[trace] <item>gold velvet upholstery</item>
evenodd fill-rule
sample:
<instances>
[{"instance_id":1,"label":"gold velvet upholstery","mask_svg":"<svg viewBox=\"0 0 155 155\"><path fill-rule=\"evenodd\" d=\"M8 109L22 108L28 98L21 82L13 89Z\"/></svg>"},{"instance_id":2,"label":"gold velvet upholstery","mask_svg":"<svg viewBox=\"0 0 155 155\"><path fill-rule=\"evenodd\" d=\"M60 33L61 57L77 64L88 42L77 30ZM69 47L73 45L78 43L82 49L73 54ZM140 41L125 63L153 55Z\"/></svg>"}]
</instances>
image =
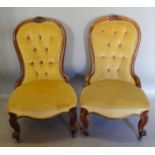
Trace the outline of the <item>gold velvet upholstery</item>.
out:
<instances>
[{"instance_id":1,"label":"gold velvet upholstery","mask_svg":"<svg viewBox=\"0 0 155 155\"><path fill-rule=\"evenodd\" d=\"M18 117L25 116L38 119L46 119L57 115L63 112L67 112L74 106L75 108L77 100L76 96L71 86L63 81L49 80L38 80L40 81L35 80L37 81L27 83L20 86L13 92L9 101L8 111L12 113L15 113Z\"/></svg>"},{"instance_id":2,"label":"gold velvet upholstery","mask_svg":"<svg viewBox=\"0 0 155 155\"><path fill-rule=\"evenodd\" d=\"M61 53L63 47L62 45L64 40L63 39L63 34L64 36L62 29L56 23L46 21L48 22L39 23L35 23L33 22L25 24L19 29L16 35L17 43L22 56L25 69L25 73L24 78L22 83L26 83L32 81L45 79L52 80L64 80L63 76L61 74L60 69L61 65L60 61Z\"/></svg>"},{"instance_id":3,"label":"gold velvet upholstery","mask_svg":"<svg viewBox=\"0 0 155 155\"><path fill-rule=\"evenodd\" d=\"M131 74L131 64L132 60L138 41L138 32L136 28L131 22L120 20L113 20L109 21L102 21L98 22L94 25L90 35L91 39L92 46L94 53L95 68L95 72L91 78L90 81L92 83L96 81L108 79L117 79L124 80L130 82L134 84L135 82Z\"/></svg>"},{"instance_id":4,"label":"gold velvet upholstery","mask_svg":"<svg viewBox=\"0 0 155 155\"><path fill-rule=\"evenodd\" d=\"M76 107L76 103L77 101L75 93L73 89L66 81L65 76L63 72L63 62L65 43L65 32L62 26L56 20L39 17L34 19L33 19L22 22L15 30L14 37L14 41L17 51L21 65L22 73L20 79L17 84L17 87L11 95L8 104L8 112L14 114L18 117L24 116L39 119L46 119L54 116L63 112L69 112L71 108Z\"/></svg>"},{"instance_id":5,"label":"gold velvet upholstery","mask_svg":"<svg viewBox=\"0 0 155 155\"><path fill-rule=\"evenodd\" d=\"M137 87L132 84L131 83L119 80L103 80L101 81L95 82L85 87L82 91L80 99L81 107L87 109L89 113L93 113L94 112L102 115L109 118L122 118L126 117L130 115L139 115L144 111L148 111L149 109L149 102L143 91Z\"/></svg>"},{"instance_id":6,"label":"gold velvet upholstery","mask_svg":"<svg viewBox=\"0 0 155 155\"><path fill-rule=\"evenodd\" d=\"M94 22L90 29L89 34L89 41L90 51L92 63L91 71L86 77L86 83L84 88L81 93L80 99L80 103L81 109L85 109L89 113L96 113L109 118L122 118L126 117L130 115L141 115L143 112L148 111L150 106L147 98L143 91L136 86L140 86L140 82L136 83L139 79L134 72L134 62L136 54L140 39L140 30L137 24L132 20L126 17L116 16L115 15L101 18ZM84 115L82 110L81 114L82 120ZM86 121L83 121L85 125Z\"/></svg>"}]
</instances>

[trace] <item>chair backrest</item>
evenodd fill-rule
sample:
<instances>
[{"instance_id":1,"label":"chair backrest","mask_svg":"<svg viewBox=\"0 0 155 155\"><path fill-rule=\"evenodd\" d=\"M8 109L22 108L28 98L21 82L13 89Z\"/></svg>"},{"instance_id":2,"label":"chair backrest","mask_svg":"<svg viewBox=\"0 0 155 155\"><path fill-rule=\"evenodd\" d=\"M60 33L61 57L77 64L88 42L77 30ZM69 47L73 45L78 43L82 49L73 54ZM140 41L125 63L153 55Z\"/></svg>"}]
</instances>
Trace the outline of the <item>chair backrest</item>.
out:
<instances>
[{"instance_id":1,"label":"chair backrest","mask_svg":"<svg viewBox=\"0 0 155 155\"><path fill-rule=\"evenodd\" d=\"M24 21L18 25L14 31L14 33L13 37L14 43L20 63L21 67L21 74L20 78L17 82L17 86L24 83L31 82L37 80L66 80L67 82L67 78L65 75L63 71L63 65L64 55L66 43L66 36L65 31L62 25L57 21L53 19L42 17L37 17L35 18L29 19Z\"/></svg>"},{"instance_id":2,"label":"chair backrest","mask_svg":"<svg viewBox=\"0 0 155 155\"><path fill-rule=\"evenodd\" d=\"M126 81L131 83L134 84L139 87L141 86L139 78L135 75L134 70L134 65L135 59L140 42L141 33L138 24L134 21L133 20L126 17L114 15L110 15L112 16L108 16L97 19L92 25L89 30L89 45L92 63L91 72L86 76L85 85L98 81L108 79L117 79Z\"/></svg>"}]
</instances>

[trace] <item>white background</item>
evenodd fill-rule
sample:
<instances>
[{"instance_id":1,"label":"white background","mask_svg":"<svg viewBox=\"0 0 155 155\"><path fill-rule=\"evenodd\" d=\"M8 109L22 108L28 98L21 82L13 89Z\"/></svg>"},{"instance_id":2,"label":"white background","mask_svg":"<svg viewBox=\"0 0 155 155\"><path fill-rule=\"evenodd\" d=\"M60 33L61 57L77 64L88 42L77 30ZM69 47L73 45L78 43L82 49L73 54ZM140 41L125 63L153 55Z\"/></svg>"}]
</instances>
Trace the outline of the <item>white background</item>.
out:
<instances>
[{"instance_id":1,"label":"white background","mask_svg":"<svg viewBox=\"0 0 155 155\"><path fill-rule=\"evenodd\" d=\"M142 80L144 86L144 84L149 87L147 90L154 90L154 84L153 80L155 75L153 71L154 63L153 65L154 49L154 36L153 38L154 32L154 10L155 8L150 8L142 9L145 13L145 19L144 17L144 13L138 13L140 9L135 8L136 13L129 9L124 8L120 9L121 8L115 8L119 11L122 10L120 14L125 14L133 16L139 22L146 23L143 26L143 33L142 31L143 38L141 47L141 53L138 57L137 63L143 63L147 64L147 71L151 74L146 74L148 81L144 83L144 80ZM61 6L75 6L73 7L82 6L136 6L140 7L141 6L155 6L155 1L153 0L115 0L56 0L58 1L52 0L21 0L1 0L0 6L32 6L36 7L37 6L52 6L50 7L56 6L60 7ZM1 148L1 152L5 154L25 154L32 153L43 154L46 150L46 154L56 153L59 154L63 154L67 151L67 154L81 154L88 154L92 155L97 154L109 154L111 155L116 153L116 150L120 155L126 154L137 154L139 153L143 155L149 154L153 154L154 150L152 146L152 148L114 148L77 148L78 149L72 148L43 148L34 148L13 148L12 149L6 148ZM7 93L11 90L12 85L11 81L15 80L16 76L18 76L19 68L16 74L14 66L14 72L12 68L8 73L3 71L4 69L0 68L0 95ZM4 21L9 22L5 17L0 23L0 44L4 45L3 44L4 35L1 36L2 32L5 33L1 29L2 25L6 25L2 27L4 28L7 24L3 24ZM9 32L8 39L11 37L12 30L17 21L15 21L14 24L8 25L11 29L6 31ZM12 50L9 52L14 52L11 39L7 44L8 44L7 48ZM5 53L1 49L5 50L0 45L0 53ZM100 14L107 13L102 11L109 9L108 7L100 12ZM0 65L2 60L2 59L6 60L6 58L1 56ZM0 17L4 16L8 16L4 14L1 14L3 11L0 13ZM138 68L136 64L136 70L140 75L140 73ZM90 16L86 21L91 21ZM7 53L4 55L9 55L11 58L11 54ZM6 68L5 64L2 63L3 67ZM13 60L17 61L14 55ZM5 62L10 64L9 60ZM33 15L32 11L29 16ZM145 55L145 52L150 53ZM111 14L110 9L108 12ZM142 65L142 67L146 67L146 66ZM115 14L116 12L112 9ZM150 60L151 56L153 58ZM8 85L9 81L11 83ZM14 21L13 18L11 21ZM79 42L82 39L80 38ZM140 77L143 74L141 73ZM7 83L7 86L4 84ZM94 15L95 17L98 15ZM142 27L142 23L140 26ZM99 8L95 9L98 10ZM146 73L146 70L142 70L145 71ZM139 16L136 15L139 14ZM142 52L143 48L143 54ZM25 17L20 17L23 18ZM145 34L144 32L145 29Z\"/></svg>"},{"instance_id":2,"label":"white background","mask_svg":"<svg viewBox=\"0 0 155 155\"><path fill-rule=\"evenodd\" d=\"M132 16L140 25L142 30L142 24L143 28L142 33L143 37L139 55L137 60L136 67L137 72L140 76L145 75L146 79L141 77L143 85L145 85L145 89L148 91L154 90L154 81L153 81L155 74L153 69L154 67L153 59L154 55L154 36L153 38L154 32L154 12L155 8L134 8L135 11L133 13L133 9L121 8L113 8L108 11L104 11L110 8L99 9L101 8L97 8L94 10L102 10L98 15L102 15L113 12L114 13L120 13L124 15ZM56 6L60 7L61 6L75 6L73 7L82 6L101 6L138 6L136 7L145 6L155 6L155 1L153 0L123 0L64 0L56 0L58 1L52 0L24 0L1 0L0 6L34 6L32 7L41 6L52 6L50 7ZM8 64L12 63L7 60L5 63L6 57L4 54L5 52L1 45L8 47L4 49L9 49L10 49L10 53L8 53L9 51L5 54L9 56L14 55L10 61L17 61L15 54L11 54L11 53L15 53L12 45L12 41L8 40L6 44L3 45L4 35L1 36L2 32L4 34L3 30L1 30L2 24L4 30L6 25L11 29L7 29L7 33L9 33L6 38L10 39L11 37L12 30L16 24L26 16L31 16L38 13L33 12L29 13L24 12L21 18L21 14L17 15L19 21L14 21L14 19L11 19L12 24L9 23L10 18L5 13L1 8L0 15L1 20L0 24L0 53L3 53L3 56L0 57L0 66L4 66L0 68L0 95L9 93L12 88L13 82L17 77L19 70L19 66L17 72L14 65L8 72L4 72L6 62ZM83 154L88 154L92 155L97 154L108 154L112 155L116 152L123 155L124 153L129 154L137 154L139 153L143 155L149 154L153 154L154 150L152 146L152 148L110 148L76 148L78 149L72 148L43 148L34 148L13 148L12 149L6 148L1 148L1 152L6 154L25 154L32 153L43 154L46 150L46 154L56 153L59 154L63 154L67 151L67 154ZM87 20L88 22L92 21L90 13L88 13L89 15L84 24L88 26ZM4 21L8 22L10 25L4 24ZM93 17L97 17L98 14L96 15L92 13ZM81 13L79 10L78 14L80 15ZM50 14L51 17L55 15ZM5 19L6 16L9 20ZM2 59L5 64L4 64L2 63ZM63 16L67 16L64 13ZM81 19L83 19L83 13ZM81 42L81 38L78 40ZM17 62L15 62L15 63L17 67ZM147 71L150 74L146 74ZM144 54L147 52L149 54ZM141 68L141 72L139 71ZM87 29L87 27L84 28ZM13 9L16 10L18 9ZM143 53L142 51L143 48Z\"/></svg>"},{"instance_id":3,"label":"white background","mask_svg":"<svg viewBox=\"0 0 155 155\"><path fill-rule=\"evenodd\" d=\"M15 27L18 23L25 19L37 16L42 16L54 18L58 19L63 25L67 33L67 47L65 59L65 72L69 74L70 78L77 74L86 74L89 69L89 58L87 44L87 31L90 24L93 20L97 18L105 15L114 14L123 15L127 16L136 20L140 27L142 32L142 39L136 63L135 70L139 76L141 80L143 87L147 93L155 93L155 30L155 22L154 18L155 12L155 8L117 8L119 7L111 8L87 8L83 8L0 8L0 95L2 96L9 95L13 88L16 79L18 78L20 70L18 61L12 40L12 34Z\"/></svg>"}]
</instances>

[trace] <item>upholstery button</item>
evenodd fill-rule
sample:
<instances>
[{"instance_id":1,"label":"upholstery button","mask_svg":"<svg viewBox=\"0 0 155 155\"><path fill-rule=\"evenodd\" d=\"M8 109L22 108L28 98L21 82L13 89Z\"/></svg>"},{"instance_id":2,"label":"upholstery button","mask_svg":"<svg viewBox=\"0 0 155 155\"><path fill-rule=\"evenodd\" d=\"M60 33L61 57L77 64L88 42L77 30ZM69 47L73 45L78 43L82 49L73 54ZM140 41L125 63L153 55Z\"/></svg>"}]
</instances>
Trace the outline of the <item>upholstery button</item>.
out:
<instances>
[{"instance_id":1,"label":"upholstery button","mask_svg":"<svg viewBox=\"0 0 155 155\"><path fill-rule=\"evenodd\" d=\"M37 71L36 74L37 78L39 75L39 73Z\"/></svg>"},{"instance_id":2,"label":"upholstery button","mask_svg":"<svg viewBox=\"0 0 155 155\"><path fill-rule=\"evenodd\" d=\"M50 66L52 64L54 63L51 61L49 61Z\"/></svg>"},{"instance_id":3,"label":"upholstery button","mask_svg":"<svg viewBox=\"0 0 155 155\"><path fill-rule=\"evenodd\" d=\"M117 69L117 72L121 71L119 70L121 69Z\"/></svg>"},{"instance_id":4,"label":"upholstery button","mask_svg":"<svg viewBox=\"0 0 155 155\"><path fill-rule=\"evenodd\" d=\"M45 72L45 75L48 76L48 74L49 73Z\"/></svg>"},{"instance_id":5,"label":"upholstery button","mask_svg":"<svg viewBox=\"0 0 155 155\"><path fill-rule=\"evenodd\" d=\"M48 52L48 48L45 48L45 51Z\"/></svg>"},{"instance_id":6,"label":"upholstery button","mask_svg":"<svg viewBox=\"0 0 155 155\"><path fill-rule=\"evenodd\" d=\"M40 34L39 37L40 41L42 38L42 36Z\"/></svg>"},{"instance_id":7,"label":"upholstery button","mask_svg":"<svg viewBox=\"0 0 155 155\"><path fill-rule=\"evenodd\" d=\"M106 45L109 47L112 45L109 43Z\"/></svg>"},{"instance_id":8,"label":"upholstery button","mask_svg":"<svg viewBox=\"0 0 155 155\"><path fill-rule=\"evenodd\" d=\"M122 46L122 44L119 44L118 47L121 48Z\"/></svg>"},{"instance_id":9,"label":"upholstery button","mask_svg":"<svg viewBox=\"0 0 155 155\"><path fill-rule=\"evenodd\" d=\"M113 34L117 34L117 31L114 31Z\"/></svg>"},{"instance_id":10,"label":"upholstery button","mask_svg":"<svg viewBox=\"0 0 155 155\"><path fill-rule=\"evenodd\" d=\"M27 40L30 40L30 36L27 36Z\"/></svg>"},{"instance_id":11,"label":"upholstery button","mask_svg":"<svg viewBox=\"0 0 155 155\"><path fill-rule=\"evenodd\" d=\"M111 57L114 59L117 57L115 56Z\"/></svg>"},{"instance_id":12,"label":"upholstery button","mask_svg":"<svg viewBox=\"0 0 155 155\"><path fill-rule=\"evenodd\" d=\"M123 55L122 59L124 60L125 58Z\"/></svg>"},{"instance_id":13,"label":"upholstery button","mask_svg":"<svg viewBox=\"0 0 155 155\"><path fill-rule=\"evenodd\" d=\"M109 69L108 67L107 72L110 72L110 68Z\"/></svg>"},{"instance_id":14,"label":"upholstery button","mask_svg":"<svg viewBox=\"0 0 155 155\"><path fill-rule=\"evenodd\" d=\"M40 64L43 64L43 61L41 59Z\"/></svg>"},{"instance_id":15,"label":"upholstery button","mask_svg":"<svg viewBox=\"0 0 155 155\"><path fill-rule=\"evenodd\" d=\"M127 35L127 33L129 32L125 31L124 34Z\"/></svg>"},{"instance_id":16,"label":"upholstery button","mask_svg":"<svg viewBox=\"0 0 155 155\"><path fill-rule=\"evenodd\" d=\"M103 30L100 32L104 33L106 31Z\"/></svg>"},{"instance_id":17,"label":"upholstery button","mask_svg":"<svg viewBox=\"0 0 155 155\"><path fill-rule=\"evenodd\" d=\"M30 64L31 64L32 67L34 64L33 60Z\"/></svg>"},{"instance_id":18,"label":"upholstery button","mask_svg":"<svg viewBox=\"0 0 155 155\"><path fill-rule=\"evenodd\" d=\"M35 52L38 50L35 48L32 50Z\"/></svg>"}]
</instances>

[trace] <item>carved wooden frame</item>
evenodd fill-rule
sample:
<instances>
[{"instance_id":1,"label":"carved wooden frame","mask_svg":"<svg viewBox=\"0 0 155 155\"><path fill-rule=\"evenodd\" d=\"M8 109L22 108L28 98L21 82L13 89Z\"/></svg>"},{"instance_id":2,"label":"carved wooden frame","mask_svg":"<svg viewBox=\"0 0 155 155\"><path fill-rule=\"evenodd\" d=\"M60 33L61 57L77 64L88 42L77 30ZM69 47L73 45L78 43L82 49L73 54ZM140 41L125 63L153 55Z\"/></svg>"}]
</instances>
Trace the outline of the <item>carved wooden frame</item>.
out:
<instances>
[{"instance_id":1,"label":"carved wooden frame","mask_svg":"<svg viewBox=\"0 0 155 155\"><path fill-rule=\"evenodd\" d=\"M111 16L106 16L99 18L92 23L89 29L88 36L88 42L90 55L91 61L91 67L90 72L86 75L85 80L84 86L90 85L90 78L94 75L95 71L95 63L94 52L91 39L91 34L94 27L98 22L105 21L118 20L127 21L133 24L135 27L137 31L138 35L138 41L136 46L135 51L133 55L130 67L130 71L131 75L133 78L137 87L141 88L141 83L139 77L135 74L134 67L137 54L141 39L141 32L139 27L137 23L133 20L129 18L124 16L114 15L109 15ZM88 118L87 119L88 114L96 114L106 118L108 118L100 114L95 112L88 112L88 110L83 108L81 108L80 113L80 118L82 125L81 130L80 128L81 133L82 133L87 136L89 135L88 130L89 123ZM145 111L140 114L140 119L138 125L139 139L146 135L146 131L144 130L144 126L147 124L148 120L148 111ZM109 118L110 119L115 119L113 118ZM126 117L128 117L127 115Z\"/></svg>"},{"instance_id":2,"label":"carved wooden frame","mask_svg":"<svg viewBox=\"0 0 155 155\"><path fill-rule=\"evenodd\" d=\"M60 57L60 72L63 77L67 83L69 83L69 79L65 73L64 72L64 60L66 45L66 33L64 28L60 22L54 19L50 18L43 17L37 16L39 17L32 18L25 20L16 26L16 27L13 34L13 41L16 52L19 60L20 66L21 71L20 78L16 81L15 88L21 85L24 78L25 72L25 68L24 63L21 52L20 51L16 38L17 33L21 26L25 25L25 24L33 22L38 23L42 23L47 21L50 22L57 24L61 30L63 38L62 41L62 47ZM14 131L12 134L12 138L14 138L18 141L16 142L21 142L20 135L20 127L17 121L19 118L23 118L24 117L32 119L36 119L37 118L31 118L33 117L23 116L17 117L17 115L13 113L9 113L10 117L9 119L10 125L14 130ZM70 117L70 129L72 136L73 138L76 132L77 132L77 128L76 124L77 120L77 116L76 107L72 107L74 108L69 109ZM38 120L43 120L41 119L37 119ZM61 114L65 112L60 113ZM54 117L53 115L52 119ZM49 119L48 117L47 119Z\"/></svg>"}]
</instances>

